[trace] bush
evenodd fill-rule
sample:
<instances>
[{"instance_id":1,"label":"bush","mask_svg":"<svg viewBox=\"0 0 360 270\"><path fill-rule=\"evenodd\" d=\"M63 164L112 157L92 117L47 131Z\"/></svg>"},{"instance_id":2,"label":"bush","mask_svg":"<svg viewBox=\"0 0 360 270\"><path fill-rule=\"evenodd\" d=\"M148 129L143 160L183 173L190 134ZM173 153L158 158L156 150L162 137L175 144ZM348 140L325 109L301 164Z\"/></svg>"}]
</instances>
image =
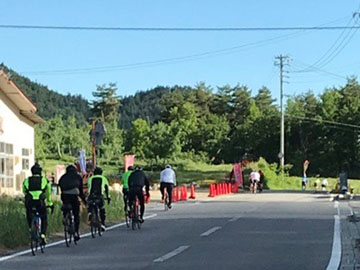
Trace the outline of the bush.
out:
<instances>
[{"instance_id":1,"label":"bush","mask_svg":"<svg viewBox=\"0 0 360 270\"><path fill-rule=\"evenodd\" d=\"M9 248L15 248L21 246L27 245L29 241L28 224L27 226L25 206L22 199L5 196L0 196L0 249ZM122 194L111 191L111 204L106 206L107 222L114 222L122 219L124 215ZM63 224L62 222L63 218L61 208L61 202L56 200L54 202L54 211L52 215L48 210L48 236L54 235L54 234L63 230ZM88 227L87 223L87 214L84 210L81 216L82 227Z\"/></svg>"}]
</instances>

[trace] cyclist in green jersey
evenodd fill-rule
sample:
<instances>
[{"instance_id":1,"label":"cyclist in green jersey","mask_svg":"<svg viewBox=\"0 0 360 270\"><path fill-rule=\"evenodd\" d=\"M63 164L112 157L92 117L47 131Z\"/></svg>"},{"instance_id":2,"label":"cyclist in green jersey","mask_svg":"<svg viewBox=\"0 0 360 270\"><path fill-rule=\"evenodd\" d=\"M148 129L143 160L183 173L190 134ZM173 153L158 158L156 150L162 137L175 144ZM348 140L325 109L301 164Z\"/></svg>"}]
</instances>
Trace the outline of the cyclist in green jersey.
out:
<instances>
[{"instance_id":1,"label":"cyclist in green jersey","mask_svg":"<svg viewBox=\"0 0 360 270\"><path fill-rule=\"evenodd\" d=\"M104 176L102 174L103 170L99 167L96 167L94 171L94 175L89 178L87 184L89 194L88 201L88 206L89 220L91 220L91 206L93 201L97 201L101 202L98 205L100 209L100 213L101 225L103 232L105 229L105 223L106 215L104 206L104 200L105 196L110 205L109 184L108 179Z\"/></svg>"},{"instance_id":2,"label":"cyclist in green jersey","mask_svg":"<svg viewBox=\"0 0 360 270\"><path fill-rule=\"evenodd\" d=\"M123 174L122 178L123 186L123 191L122 189L123 194L124 206L124 211L127 211L128 205L128 198L129 192L128 179L133 170L133 166L129 166L127 171Z\"/></svg>"},{"instance_id":3,"label":"cyclist in green jersey","mask_svg":"<svg viewBox=\"0 0 360 270\"><path fill-rule=\"evenodd\" d=\"M51 185L47 179L40 174L42 174L42 170L41 166L36 162L31 168L32 176L25 179L23 183L23 192L25 196L26 215L29 228L31 228L32 216L33 216L32 211L33 207L35 207L41 218L41 236L43 243L46 243L47 219L47 215L46 206L50 207L53 212L53 203L51 199Z\"/></svg>"}]
</instances>

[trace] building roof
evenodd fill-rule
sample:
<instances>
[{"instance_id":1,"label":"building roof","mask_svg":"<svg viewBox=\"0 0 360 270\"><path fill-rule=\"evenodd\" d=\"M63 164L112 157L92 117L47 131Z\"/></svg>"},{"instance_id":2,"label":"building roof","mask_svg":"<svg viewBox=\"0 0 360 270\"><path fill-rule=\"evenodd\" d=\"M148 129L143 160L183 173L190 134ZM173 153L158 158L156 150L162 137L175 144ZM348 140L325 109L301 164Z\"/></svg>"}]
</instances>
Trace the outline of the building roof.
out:
<instances>
[{"instance_id":1,"label":"building roof","mask_svg":"<svg viewBox=\"0 0 360 270\"><path fill-rule=\"evenodd\" d=\"M4 93L15 105L19 110L20 114L31 121L36 124L41 124L46 122L36 114L37 108L35 105L26 95L10 78L4 71L0 70L0 90L4 92Z\"/></svg>"}]
</instances>

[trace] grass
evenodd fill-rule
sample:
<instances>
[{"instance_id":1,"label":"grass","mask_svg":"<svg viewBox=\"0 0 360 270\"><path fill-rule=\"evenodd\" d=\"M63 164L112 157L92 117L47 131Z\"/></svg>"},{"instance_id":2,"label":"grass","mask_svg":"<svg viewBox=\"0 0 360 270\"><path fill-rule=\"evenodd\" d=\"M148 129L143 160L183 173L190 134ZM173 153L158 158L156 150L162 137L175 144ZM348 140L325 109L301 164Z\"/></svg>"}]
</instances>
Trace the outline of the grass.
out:
<instances>
[{"instance_id":1,"label":"grass","mask_svg":"<svg viewBox=\"0 0 360 270\"><path fill-rule=\"evenodd\" d=\"M29 242L28 226L26 220L26 213L23 201L18 198L14 198L6 196L0 196L0 250L7 249L12 249L21 246L27 245ZM110 205L105 205L107 220L108 223L113 223L122 219L124 215L123 208L123 200L121 194L115 192L111 192L111 201ZM61 208L62 203L55 199L54 202L54 211L52 215L48 210L48 236L55 235L63 230L63 225L62 220L63 220ZM85 210L81 214L81 228L88 228L87 221L87 214Z\"/></svg>"}]
</instances>

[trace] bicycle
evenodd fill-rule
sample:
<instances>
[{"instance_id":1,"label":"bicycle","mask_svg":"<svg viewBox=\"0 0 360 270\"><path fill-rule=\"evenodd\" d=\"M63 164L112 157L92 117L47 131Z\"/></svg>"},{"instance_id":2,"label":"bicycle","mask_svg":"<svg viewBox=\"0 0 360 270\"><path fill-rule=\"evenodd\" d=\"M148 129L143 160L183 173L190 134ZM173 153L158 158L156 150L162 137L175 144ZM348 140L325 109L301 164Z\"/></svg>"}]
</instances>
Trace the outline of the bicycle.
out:
<instances>
[{"instance_id":1,"label":"bicycle","mask_svg":"<svg viewBox=\"0 0 360 270\"><path fill-rule=\"evenodd\" d=\"M102 236L103 230L102 232L100 217L100 210L99 206L100 202L100 199L95 199L92 201L88 201L89 205L91 205L91 221L90 219L91 232L92 238L96 238L95 237L97 233L99 236Z\"/></svg>"},{"instance_id":2,"label":"bicycle","mask_svg":"<svg viewBox=\"0 0 360 270\"><path fill-rule=\"evenodd\" d=\"M259 189L258 185L259 185L258 181L252 181L250 185L250 189L251 193L257 193L258 187Z\"/></svg>"},{"instance_id":3,"label":"bicycle","mask_svg":"<svg viewBox=\"0 0 360 270\"><path fill-rule=\"evenodd\" d=\"M37 248L40 247L41 253L44 253L45 244L42 238L41 237L41 218L39 212L38 212L36 207L32 207L32 212L34 216L33 216L31 224L30 235L30 240L32 255L35 256L35 252L39 249Z\"/></svg>"},{"instance_id":4,"label":"bicycle","mask_svg":"<svg viewBox=\"0 0 360 270\"><path fill-rule=\"evenodd\" d=\"M136 197L135 201L132 206L131 212L132 214L131 216L132 230L135 230L136 228L141 229L141 224L139 219L140 215L140 211L139 202L138 198Z\"/></svg>"},{"instance_id":5,"label":"bicycle","mask_svg":"<svg viewBox=\"0 0 360 270\"><path fill-rule=\"evenodd\" d=\"M130 219L131 221L129 206L128 196L125 196L124 194L124 201L125 205L124 210L125 220L127 228L131 227L130 226Z\"/></svg>"},{"instance_id":6,"label":"bicycle","mask_svg":"<svg viewBox=\"0 0 360 270\"><path fill-rule=\"evenodd\" d=\"M73 239L74 244L77 245L77 241L75 239L75 224L73 210L71 204L64 204L62 208L63 211L66 212L65 216L63 220L64 228L64 235L66 246L69 247Z\"/></svg>"}]
</instances>

